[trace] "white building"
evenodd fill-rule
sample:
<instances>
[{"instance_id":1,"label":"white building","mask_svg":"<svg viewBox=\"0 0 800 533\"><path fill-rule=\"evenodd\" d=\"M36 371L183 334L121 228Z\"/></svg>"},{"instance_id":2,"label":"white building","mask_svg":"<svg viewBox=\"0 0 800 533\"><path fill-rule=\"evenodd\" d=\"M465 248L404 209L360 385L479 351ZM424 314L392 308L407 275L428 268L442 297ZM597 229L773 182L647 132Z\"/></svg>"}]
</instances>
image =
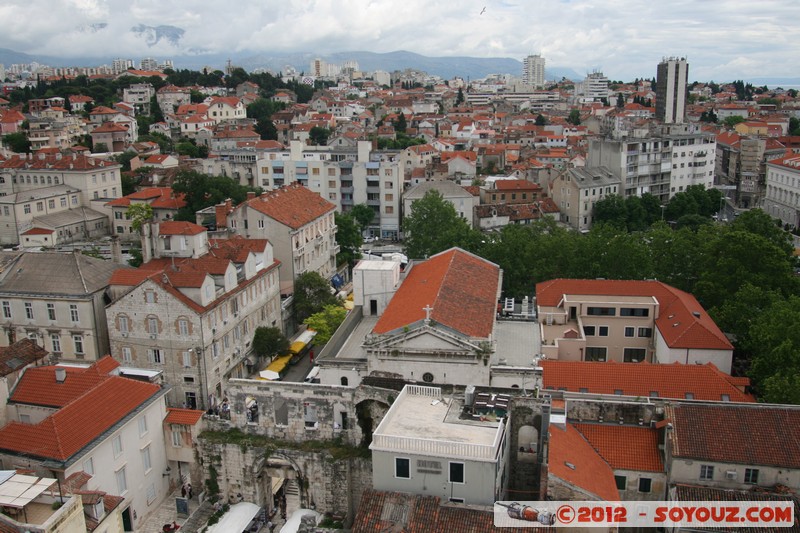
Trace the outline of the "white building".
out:
<instances>
[{"instance_id":1,"label":"white building","mask_svg":"<svg viewBox=\"0 0 800 533\"><path fill-rule=\"evenodd\" d=\"M88 367L66 366L47 366L28 369L17 385L9 401L10 417L13 421L0 430L0 462L10 468L24 467L41 475L56 476L62 485L67 484L116 495L125 499L119 506L125 531L135 531L150 513L156 510L169 491L168 480L164 474L167 464L162 423L166 415L165 396L167 390L155 384L118 376L118 364L109 356Z\"/></svg>"},{"instance_id":2,"label":"white building","mask_svg":"<svg viewBox=\"0 0 800 533\"><path fill-rule=\"evenodd\" d=\"M483 415L477 413L473 402L445 397L440 388L414 385L406 385L374 432L371 445L372 455L373 489L436 496L445 501L475 505L492 505L495 501L505 499L508 485L508 467L507 458L509 450L507 403L501 408L502 399L498 398L497 408Z\"/></svg>"},{"instance_id":3,"label":"white building","mask_svg":"<svg viewBox=\"0 0 800 533\"><path fill-rule=\"evenodd\" d=\"M523 61L523 83L535 87L543 87L545 80L545 58L538 54L527 56Z\"/></svg>"},{"instance_id":4,"label":"white building","mask_svg":"<svg viewBox=\"0 0 800 533\"><path fill-rule=\"evenodd\" d=\"M763 206L765 212L775 218L780 219L782 224L796 227L800 227L800 155L791 153L783 157L767 162L766 179L766 193Z\"/></svg>"},{"instance_id":5,"label":"white building","mask_svg":"<svg viewBox=\"0 0 800 533\"><path fill-rule=\"evenodd\" d=\"M582 103L588 103L608 99L611 94L609 87L609 80L604 76L602 72L594 72L587 75L584 81L575 84L574 93L576 99Z\"/></svg>"}]
</instances>

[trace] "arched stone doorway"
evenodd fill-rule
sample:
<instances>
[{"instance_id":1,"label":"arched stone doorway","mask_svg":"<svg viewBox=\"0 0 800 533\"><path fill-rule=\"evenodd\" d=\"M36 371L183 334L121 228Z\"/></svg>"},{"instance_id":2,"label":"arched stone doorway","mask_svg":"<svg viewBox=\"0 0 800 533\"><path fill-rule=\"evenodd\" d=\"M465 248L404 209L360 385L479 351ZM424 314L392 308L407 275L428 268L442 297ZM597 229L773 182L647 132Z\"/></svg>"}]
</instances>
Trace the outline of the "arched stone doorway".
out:
<instances>
[{"instance_id":1,"label":"arched stone doorway","mask_svg":"<svg viewBox=\"0 0 800 533\"><path fill-rule=\"evenodd\" d=\"M366 399L356 404L356 408L357 422L362 432L362 436L360 446L364 447L368 447L372 440L373 433L389 409L389 404L383 401L374 399Z\"/></svg>"},{"instance_id":2,"label":"arched stone doorway","mask_svg":"<svg viewBox=\"0 0 800 533\"><path fill-rule=\"evenodd\" d=\"M307 493L308 483L301 469L295 460L288 456L279 452L275 452L267 457L262 457L260 465L255 465L254 471L259 472L256 487L256 499L267 511L268 515L289 516L296 510L309 507L308 495Z\"/></svg>"}]
</instances>

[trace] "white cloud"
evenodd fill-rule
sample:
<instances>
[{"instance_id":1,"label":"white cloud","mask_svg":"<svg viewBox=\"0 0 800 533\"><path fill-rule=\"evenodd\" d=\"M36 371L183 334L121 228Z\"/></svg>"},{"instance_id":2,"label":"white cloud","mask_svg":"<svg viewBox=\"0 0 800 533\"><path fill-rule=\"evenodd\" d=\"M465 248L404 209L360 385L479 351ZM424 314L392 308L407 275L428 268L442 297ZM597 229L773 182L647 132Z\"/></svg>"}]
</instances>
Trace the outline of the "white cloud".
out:
<instances>
[{"instance_id":1,"label":"white cloud","mask_svg":"<svg viewBox=\"0 0 800 533\"><path fill-rule=\"evenodd\" d=\"M61 56L172 57L189 48L221 53L229 51L326 53L353 50L381 52L407 50L430 56L521 57L541 51L551 66L570 67L579 72L601 69L611 78L622 79L652 75L661 56L678 55L689 58L692 75L731 79L750 76L793 76L800 72L800 44L795 37L800 25L800 2L789 0L736 1L732 0L674 0L670 2L645 2L630 0L513 1L495 0L466 0L456 3L433 0L309 0L297 3L280 0L239 0L232 2L141 0L5 0L0 6L0 47L31 53ZM152 49L129 31L138 24L176 26L185 30L179 50L162 42ZM85 29L96 23L107 23L103 30L90 32Z\"/></svg>"}]
</instances>

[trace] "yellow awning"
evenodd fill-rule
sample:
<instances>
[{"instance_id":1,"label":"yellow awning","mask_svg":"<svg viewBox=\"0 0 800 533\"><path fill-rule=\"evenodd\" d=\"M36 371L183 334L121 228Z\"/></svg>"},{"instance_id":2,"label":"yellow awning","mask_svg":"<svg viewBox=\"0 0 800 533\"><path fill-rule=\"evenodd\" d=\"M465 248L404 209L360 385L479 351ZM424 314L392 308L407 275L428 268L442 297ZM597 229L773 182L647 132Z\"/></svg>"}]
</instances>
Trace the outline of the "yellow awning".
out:
<instances>
[{"instance_id":1,"label":"yellow awning","mask_svg":"<svg viewBox=\"0 0 800 533\"><path fill-rule=\"evenodd\" d=\"M280 373L285 369L289 362L292 357L292 354L286 354L288 355L281 356L272 361L266 368L265 370L268 370Z\"/></svg>"},{"instance_id":2,"label":"yellow awning","mask_svg":"<svg viewBox=\"0 0 800 533\"><path fill-rule=\"evenodd\" d=\"M306 343L301 341L294 341L290 346L290 350L293 354L297 354L301 352L306 346Z\"/></svg>"}]
</instances>

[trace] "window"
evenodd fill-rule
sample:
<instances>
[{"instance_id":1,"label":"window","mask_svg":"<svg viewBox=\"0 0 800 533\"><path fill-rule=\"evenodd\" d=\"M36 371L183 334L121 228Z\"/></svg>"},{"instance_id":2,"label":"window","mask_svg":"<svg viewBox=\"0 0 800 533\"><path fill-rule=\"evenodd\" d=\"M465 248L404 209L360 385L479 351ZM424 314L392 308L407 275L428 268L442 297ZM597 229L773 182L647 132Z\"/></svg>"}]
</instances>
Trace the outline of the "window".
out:
<instances>
[{"instance_id":1,"label":"window","mask_svg":"<svg viewBox=\"0 0 800 533\"><path fill-rule=\"evenodd\" d=\"M587 307L587 315L592 316L616 316L616 308L606 307Z\"/></svg>"},{"instance_id":2,"label":"window","mask_svg":"<svg viewBox=\"0 0 800 533\"><path fill-rule=\"evenodd\" d=\"M183 351L185 352L182 352L182 359L184 368L188 368L191 367L191 352L187 351Z\"/></svg>"},{"instance_id":3,"label":"window","mask_svg":"<svg viewBox=\"0 0 800 533\"><path fill-rule=\"evenodd\" d=\"M48 205L49 209L54 209L55 207L55 199L51 199L49 200L48 201Z\"/></svg>"},{"instance_id":4,"label":"window","mask_svg":"<svg viewBox=\"0 0 800 533\"><path fill-rule=\"evenodd\" d=\"M642 328L638 328L638 336L640 337L644 337L648 338L652 337L652 328L640 327Z\"/></svg>"},{"instance_id":5,"label":"window","mask_svg":"<svg viewBox=\"0 0 800 533\"><path fill-rule=\"evenodd\" d=\"M129 332L129 327L128 320L127 316L122 315L118 317L119 325L119 329L121 333L126 334Z\"/></svg>"},{"instance_id":6,"label":"window","mask_svg":"<svg viewBox=\"0 0 800 533\"><path fill-rule=\"evenodd\" d=\"M583 327L584 335L587 336L593 336L597 333L596 332L595 326L585 326Z\"/></svg>"},{"instance_id":7,"label":"window","mask_svg":"<svg viewBox=\"0 0 800 533\"><path fill-rule=\"evenodd\" d=\"M423 381L427 383L431 383L434 381L434 377L432 373L427 372L425 373L424 373L422 377Z\"/></svg>"},{"instance_id":8,"label":"window","mask_svg":"<svg viewBox=\"0 0 800 533\"><path fill-rule=\"evenodd\" d=\"M10 302L8 301L3 301L2 303L3 317L8 319L12 318Z\"/></svg>"},{"instance_id":9,"label":"window","mask_svg":"<svg viewBox=\"0 0 800 533\"><path fill-rule=\"evenodd\" d=\"M624 362L641 362L645 360L646 350L643 348L624 348L623 352L624 354Z\"/></svg>"},{"instance_id":10,"label":"window","mask_svg":"<svg viewBox=\"0 0 800 533\"><path fill-rule=\"evenodd\" d=\"M609 334L609 330L608 326L599 326L598 329L598 336L603 337L607 337Z\"/></svg>"},{"instance_id":11,"label":"window","mask_svg":"<svg viewBox=\"0 0 800 533\"><path fill-rule=\"evenodd\" d=\"M188 320L182 319L181 318L178 322L179 335L184 336L189 336Z\"/></svg>"},{"instance_id":12,"label":"window","mask_svg":"<svg viewBox=\"0 0 800 533\"><path fill-rule=\"evenodd\" d=\"M757 484L758 482L759 469L745 468L744 482L750 484Z\"/></svg>"},{"instance_id":13,"label":"window","mask_svg":"<svg viewBox=\"0 0 800 533\"><path fill-rule=\"evenodd\" d=\"M349 381L347 377L346 376L342 376L340 379L341 385L343 386L347 386L349 385Z\"/></svg>"},{"instance_id":14,"label":"window","mask_svg":"<svg viewBox=\"0 0 800 533\"><path fill-rule=\"evenodd\" d=\"M181 447L182 445L182 432L179 430L173 429L171 432L171 438L172 446L175 447Z\"/></svg>"},{"instance_id":15,"label":"window","mask_svg":"<svg viewBox=\"0 0 800 533\"><path fill-rule=\"evenodd\" d=\"M61 353L61 349L60 338L59 334L51 334L51 338L52 348L54 353Z\"/></svg>"},{"instance_id":16,"label":"window","mask_svg":"<svg viewBox=\"0 0 800 533\"><path fill-rule=\"evenodd\" d=\"M585 361L606 361L607 353L607 347L587 347L586 350Z\"/></svg>"},{"instance_id":17,"label":"window","mask_svg":"<svg viewBox=\"0 0 800 533\"><path fill-rule=\"evenodd\" d=\"M122 347L122 356L123 362L129 363L132 362L132 355L131 348L126 346L127 347Z\"/></svg>"},{"instance_id":18,"label":"window","mask_svg":"<svg viewBox=\"0 0 800 533\"><path fill-rule=\"evenodd\" d=\"M47 303L47 311L49 320L54 321L56 320L55 306L54 303Z\"/></svg>"},{"instance_id":19,"label":"window","mask_svg":"<svg viewBox=\"0 0 800 533\"><path fill-rule=\"evenodd\" d=\"M700 480L713 480L714 474L714 467L710 465L700 465Z\"/></svg>"},{"instance_id":20,"label":"window","mask_svg":"<svg viewBox=\"0 0 800 533\"><path fill-rule=\"evenodd\" d=\"M634 327L625 327L624 330L624 336L627 337L634 337L635 329Z\"/></svg>"},{"instance_id":21,"label":"window","mask_svg":"<svg viewBox=\"0 0 800 533\"><path fill-rule=\"evenodd\" d=\"M83 471L91 475L94 475L95 471L94 470L93 459L91 458L87 458L83 463Z\"/></svg>"},{"instance_id":22,"label":"window","mask_svg":"<svg viewBox=\"0 0 800 533\"><path fill-rule=\"evenodd\" d=\"M410 477L410 460L407 458L401 458L397 457L399 458L395 458L395 477L409 479Z\"/></svg>"},{"instance_id":23,"label":"window","mask_svg":"<svg viewBox=\"0 0 800 533\"><path fill-rule=\"evenodd\" d=\"M119 495L123 495L127 490L127 482L126 478L125 467L124 467L119 470L115 472L115 474L117 485L117 490Z\"/></svg>"},{"instance_id":24,"label":"window","mask_svg":"<svg viewBox=\"0 0 800 533\"><path fill-rule=\"evenodd\" d=\"M122 453L123 449L123 445L121 435L118 435L113 438L112 443L113 454L115 458L119 457Z\"/></svg>"},{"instance_id":25,"label":"window","mask_svg":"<svg viewBox=\"0 0 800 533\"><path fill-rule=\"evenodd\" d=\"M151 461L150 450L149 445L142 449L141 452L142 461L144 472L146 473L151 470L152 466Z\"/></svg>"},{"instance_id":26,"label":"window","mask_svg":"<svg viewBox=\"0 0 800 533\"><path fill-rule=\"evenodd\" d=\"M627 477L625 476L619 475L615 475L616 488L621 491L622 491L626 490L627 482Z\"/></svg>"},{"instance_id":27,"label":"window","mask_svg":"<svg viewBox=\"0 0 800 533\"><path fill-rule=\"evenodd\" d=\"M449 482L462 484L465 482L465 478L464 463L458 462L449 462Z\"/></svg>"},{"instance_id":28,"label":"window","mask_svg":"<svg viewBox=\"0 0 800 533\"><path fill-rule=\"evenodd\" d=\"M145 299L146 303L155 303L155 296L154 291L145 291Z\"/></svg>"},{"instance_id":29,"label":"window","mask_svg":"<svg viewBox=\"0 0 800 533\"><path fill-rule=\"evenodd\" d=\"M651 482L652 482L651 478L640 478L639 480L639 484L638 491L641 493L650 493L651 491Z\"/></svg>"},{"instance_id":30,"label":"window","mask_svg":"<svg viewBox=\"0 0 800 533\"><path fill-rule=\"evenodd\" d=\"M147 424L147 420L145 416L143 416L139 419L138 423L139 435L141 437L145 435L147 433L148 429Z\"/></svg>"},{"instance_id":31,"label":"window","mask_svg":"<svg viewBox=\"0 0 800 533\"><path fill-rule=\"evenodd\" d=\"M626 308L622 307L624 308L620 308L620 316L633 317L649 317L649 309L645 308Z\"/></svg>"},{"instance_id":32,"label":"window","mask_svg":"<svg viewBox=\"0 0 800 533\"><path fill-rule=\"evenodd\" d=\"M73 335L73 340L76 354L84 354L84 352L83 339L81 335Z\"/></svg>"},{"instance_id":33,"label":"window","mask_svg":"<svg viewBox=\"0 0 800 533\"><path fill-rule=\"evenodd\" d=\"M148 332L150 335L154 335L158 334L158 319L154 317L149 317L147 320L148 328Z\"/></svg>"},{"instance_id":34,"label":"window","mask_svg":"<svg viewBox=\"0 0 800 533\"><path fill-rule=\"evenodd\" d=\"M77 304L71 304L69 305L70 313L70 318L72 322L79 322L79 314Z\"/></svg>"},{"instance_id":35,"label":"window","mask_svg":"<svg viewBox=\"0 0 800 533\"><path fill-rule=\"evenodd\" d=\"M33 307L31 302L25 302L24 304L26 316L26 318L30 320L34 319Z\"/></svg>"},{"instance_id":36,"label":"window","mask_svg":"<svg viewBox=\"0 0 800 533\"><path fill-rule=\"evenodd\" d=\"M157 348L155 349L148 349L148 360L152 363L159 364L163 364L163 350Z\"/></svg>"},{"instance_id":37,"label":"window","mask_svg":"<svg viewBox=\"0 0 800 533\"><path fill-rule=\"evenodd\" d=\"M23 208L24 214L30 214L31 212L31 208L30 204L24 204Z\"/></svg>"}]
</instances>

